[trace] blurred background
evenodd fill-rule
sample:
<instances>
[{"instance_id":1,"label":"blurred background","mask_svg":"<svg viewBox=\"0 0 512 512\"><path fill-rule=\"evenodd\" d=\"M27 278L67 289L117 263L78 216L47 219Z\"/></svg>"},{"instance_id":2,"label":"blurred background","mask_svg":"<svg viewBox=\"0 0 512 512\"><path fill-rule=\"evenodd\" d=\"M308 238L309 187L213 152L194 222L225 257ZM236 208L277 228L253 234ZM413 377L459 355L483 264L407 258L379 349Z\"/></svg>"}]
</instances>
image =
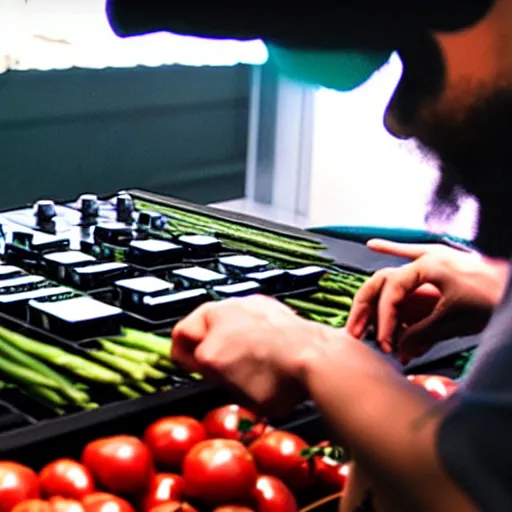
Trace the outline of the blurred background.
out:
<instances>
[{"instance_id":1,"label":"blurred background","mask_svg":"<svg viewBox=\"0 0 512 512\"><path fill-rule=\"evenodd\" d=\"M370 81L349 94L292 83L278 73L267 60L266 48L262 42L211 41L163 33L122 40L113 34L105 19L103 0L0 0L0 209L42 199L68 200L86 192L106 194L133 186L204 204L211 204L303 226L323 224L371 225L437 229L472 238L478 206L469 198L458 215L448 226L426 226L424 219L426 205L437 179L436 163L424 159L413 142L396 141L383 130L383 111L401 74L401 64L396 54Z\"/></svg>"}]
</instances>

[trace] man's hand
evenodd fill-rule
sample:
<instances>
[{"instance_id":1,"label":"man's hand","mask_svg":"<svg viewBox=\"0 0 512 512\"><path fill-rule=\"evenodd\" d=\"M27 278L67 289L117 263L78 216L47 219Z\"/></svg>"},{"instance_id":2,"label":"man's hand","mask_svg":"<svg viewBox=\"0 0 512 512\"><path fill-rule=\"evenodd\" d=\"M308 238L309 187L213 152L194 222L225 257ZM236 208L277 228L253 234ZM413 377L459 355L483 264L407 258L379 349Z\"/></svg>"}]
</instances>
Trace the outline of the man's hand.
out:
<instances>
[{"instance_id":1,"label":"man's hand","mask_svg":"<svg viewBox=\"0 0 512 512\"><path fill-rule=\"evenodd\" d=\"M305 398L306 393L302 384L301 361L315 353L316 347L326 343L326 327L303 319L277 300L262 296L252 296L244 299L231 299L203 305L177 324L172 333L173 343L172 358L186 368L203 374L243 392L252 402L270 415L281 415L289 412Z\"/></svg>"},{"instance_id":2,"label":"man's hand","mask_svg":"<svg viewBox=\"0 0 512 512\"><path fill-rule=\"evenodd\" d=\"M494 308L502 298L508 278L509 266L507 262L486 259L477 254L464 252L441 245L424 244L402 244L378 240L368 241L368 247L378 252L411 258L415 261L401 267L380 270L362 287L356 295L347 324L347 332L359 338L368 324L376 319L378 329L377 337L384 351L390 351L397 328L405 328L398 338L399 355L404 363L428 351L435 343L451 337L474 334L481 331L487 323Z\"/></svg>"}]
</instances>

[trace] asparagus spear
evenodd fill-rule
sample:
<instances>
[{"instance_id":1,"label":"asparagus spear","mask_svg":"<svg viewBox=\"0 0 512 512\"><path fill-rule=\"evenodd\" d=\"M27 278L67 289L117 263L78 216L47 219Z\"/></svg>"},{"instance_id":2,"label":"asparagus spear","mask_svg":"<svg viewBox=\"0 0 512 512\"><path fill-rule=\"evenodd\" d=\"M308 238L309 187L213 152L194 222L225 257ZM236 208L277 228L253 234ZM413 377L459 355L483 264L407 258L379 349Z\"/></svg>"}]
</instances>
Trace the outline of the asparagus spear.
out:
<instances>
[{"instance_id":1,"label":"asparagus spear","mask_svg":"<svg viewBox=\"0 0 512 512\"><path fill-rule=\"evenodd\" d=\"M286 304L300 311L304 311L309 313L313 313L321 315L332 316L341 316L345 312L337 309L320 305L297 299L285 298L284 301Z\"/></svg>"},{"instance_id":2,"label":"asparagus spear","mask_svg":"<svg viewBox=\"0 0 512 512\"><path fill-rule=\"evenodd\" d=\"M23 385L32 385L41 386L54 389L59 389L59 385L54 381L30 369L0 357L0 373L7 377L9 379Z\"/></svg>"},{"instance_id":3,"label":"asparagus spear","mask_svg":"<svg viewBox=\"0 0 512 512\"><path fill-rule=\"evenodd\" d=\"M138 381L133 383L134 385L142 391L148 394L153 394L157 392L157 389L153 386L145 382L141 381Z\"/></svg>"},{"instance_id":4,"label":"asparagus spear","mask_svg":"<svg viewBox=\"0 0 512 512\"><path fill-rule=\"evenodd\" d=\"M312 313L307 314L308 318L314 321L328 325L335 328L340 328L345 326L347 317L346 315L341 315L334 317L325 317Z\"/></svg>"},{"instance_id":5,"label":"asparagus spear","mask_svg":"<svg viewBox=\"0 0 512 512\"><path fill-rule=\"evenodd\" d=\"M323 279L319 281L319 287L331 291L335 291L347 294L353 297L357 292L358 288L353 287L341 282L337 282L327 281Z\"/></svg>"},{"instance_id":6,"label":"asparagus spear","mask_svg":"<svg viewBox=\"0 0 512 512\"><path fill-rule=\"evenodd\" d=\"M19 349L54 365L64 368L73 373L89 380L99 382L106 384L122 384L124 380L122 375L100 365L81 357L70 354L61 349L32 339L4 328L0 326L0 337L12 345Z\"/></svg>"},{"instance_id":7,"label":"asparagus spear","mask_svg":"<svg viewBox=\"0 0 512 512\"><path fill-rule=\"evenodd\" d=\"M159 360L160 356L156 354L145 351L135 349L116 344L110 341L101 339L102 340L98 340L104 350L116 356L136 362L147 363L148 365L155 366Z\"/></svg>"},{"instance_id":8,"label":"asparagus spear","mask_svg":"<svg viewBox=\"0 0 512 512\"><path fill-rule=\"evenodd\" d=\"M127 375L134 380L144 380L146 374L142 365L129 360L127 360L99 350L91 350L87 352L93 357L106 364L114 369Z\"/></svg>"},{"instance_id":9,"label":"asparagus spear","mask_svg":"<svg viewBox=\"0 0 512 512\"><path fill-rule=\"evenodd\" d=\"M346 296L333 295L321 292L319 292L312 295L310 299L316 300L322 302L333 303L339 305L344 306L350 309L352 307L353 301L350 297Z\"/></svg>"},{"instance_id":10,"label":"asparagus spear","mask_svg":"<svg viewBox=\"0 0 512 512\"><path fill-rule=\"evenodd\" d=\"M121 394L130 399L133 399L140 398L142 395L128 386L124 385L119 385L121 386L117 386L117 389Z\"/></svg>"},{"instance_id":11,"label":"asparagus spear","mask_svg":"<svg viewBox=\"0 0 512 512\"><path fill-rule=\"evenodd\" d=\"M154 334L135 330L136 329L125 328L121 336L110 337L109 340L123 344L133 348L157 354L164 358L169 358L171 353L171 348L172 344L171 340Z\"/></svg>"},{"instance_id":12,"label":"asparagus spear","mask_svg":"<svg viewBox=\"0 0 512 512\"><path fill-rule=\"evenodd\" d=\"M55 382L63 394L69 398L73 403L78 404L89 402L90 398L88 394L73 387L68 380L42 362L31 356L0 338L0 355L40 374Z\"/></svg>"}]
</instances>

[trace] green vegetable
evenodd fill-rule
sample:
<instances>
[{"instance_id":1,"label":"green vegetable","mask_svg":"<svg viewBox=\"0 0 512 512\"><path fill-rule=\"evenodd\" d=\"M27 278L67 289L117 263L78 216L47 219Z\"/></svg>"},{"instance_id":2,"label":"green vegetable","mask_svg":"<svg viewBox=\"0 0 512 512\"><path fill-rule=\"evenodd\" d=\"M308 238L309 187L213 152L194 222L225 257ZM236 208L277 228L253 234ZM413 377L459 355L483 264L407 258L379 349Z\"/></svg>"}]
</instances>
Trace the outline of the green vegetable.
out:
<instances>
[{"instance_id":1,"label":"green vegetable","mask_svg":"<svg viewBox=\"0 0 512 512\"><path fill-rule=\"evenodd\" d=\"M176 367L172 361L168 359L164 358L160 358L156 365L159 368L161 368L168 371L174 370L177 368Z\"/></svg>"},{"instance_id":2,"label":"green vegetable","mask_svg":"<svg viewBox=\"0 0 512 512\"><path fill-rule=\"evenodd\" d=\"M78 356L72 355L59 348L39 342L25 336L0 327L0 337L7 341L12 345L19 349L56 366L64 368L71 372L88 380L112 385L122 384L124 380L122 375L93 362Z\"/></svg>"},{"instance_id":3,"label":"green vegetable","mask_svg":"<svg viewBox=\"0 0 512 512\"><path fill-rule=\"evenodd\" d=\"M172 344L170 340L154 334L140 331L134 329L126 328L123 331L123 335L109 338L111 340L133 348L156 354L164 358L170 358Z\"/></svg>"},{"instance_id":4,"label":"green vegetable","mask_svg":"<svg viewBox=\"0 0 512 512\"><path fill-rule=\"evenodd\" d=\"M59 385L54 381L32 370L13 362L3 358L0 358L0 373L12 380L23 385L32 385L41 386L54 389L59 389Z\"/></svg>"},{"instance_id":5,"label":"green vegetable","mask_svg":"<svg viewBox=\"0 0 512 512\"><path fill-rule=\"evenodd\" d=\"M163 372L156 369L149 365L144 363L143 368L145 372L147 378L152 379L159 380L167 378L167 374Z\"/></svg>"},{"instance_id":6,"label":"green vegetable","mask_svg":"<svg viewBox=\"0 0 512 512\"><path fill-rule=\"evenodd\" d=\"M337 282L327 281L323 279L319 283L319 287L325 289L325 290L341 292L349 295L353 297L358 292L358 288L351 286L341 282Z\"/></svg>"},{"instance_id":7,"label":"green vegetable","mask_svg":"<svg viewBox=\"0 0 512 512\"><path fill-rule=\"evenodd\" d=\"M136 399L141 397L142 395L128 386L124 385L119 385L121 386L117 386L117 389L121 394L130 399Z\"/></svg>"},{"instance_id":8,"label":"green vegetable","mask_svg":"<svg viewBox=\"0 0 512 512\"><path fill-rule=\"evenodd\" d=\"M141 381L138 381L132 384L138 388L142 391L148 394L153 394L157 392L158 390L153 386L145 382Z\"/></svg>"},{"instance_id":9,"label":"green vegetable","mask_svg":"<svg viewBox=\"0 0 512 512\"><path fill-rule=\"evenodd\" d=\"M287 298L283 299L286 304L300 311L304 311L309 313L313 313L321 315L332 316L339 316L344 314L344 311L337 309L320 305L302 300Z\"/></svg>"},{"instance_id":10,"label":"green vegetable","mask_svg":"<svg viewBox=\"0 0 512 512\"><path fill-rule=\"evenodd\" d=\"M41 386L37 386L28 386L24 389L30 394L39 397L55 406L68 406L69 404L66 400L55 391L51 389Z\"/></svg>"},{"instance_id":11,"label":"green vegetable","mask_svg":"<svg viewBox=\"0 0 512 512\"><path fill-rule=\"evenodd\" d=\"M333 303L339 305L344 306L350 309L352 307L353 301L350 297L346 296L333 295L321 292L312 294L311 299L321 302Z\"/></svg>"},{"instance_id":12,"label":"green vegetable","mask_svg":"<svg viewBox=\"0 0 512 512\"><path fill-rule=\"evenodd\" d=\"M133 361L134 362L146 363L152 366L155 366L159 360L159 355L145 351L135 349L116 344L110 341L101 339L102 340L98 340L104 350L109 353L116 356Z\"/></svg>"},{"instance_id":13,"label":"green vegetable","mask_svg":"<svg viewBox=\"0 0 512 512\"><path fill-rule=\"evenodd\" d=\"M344 327L346 323L347 317L346 315L341 315L334 317L325 317L312 313L308 313L307 316L311 320L328 325L335 328L340 328Z\"/></svg>"},{"instance_id":14,"label":"green vegetable","mask_svg":"<svg viewBox=\"0 0 512 512\"><path fill-rule=\"evenodd\" d=\"M87 352L93 357L115 369L127 375L134 380L144 380L146 374L142 365L113 355L99 350L91 350Z\"/></svg>"},{"instance_id":15,"label":"green vegetable","mask_svg":"<svg viewBox=\"0 0 512 512\"><path fill-rule=\"evenodd\" d=\"M57 387L59 387L62 393L70 399L74 404L81 404L89 402L90 398L87 393L75 388L68 380L52 369L40 361L5 341L5 335L4 328L0 328L0 356L10 360L36 372L46 377L56 383Z\"/></svg>"}]
</instances>

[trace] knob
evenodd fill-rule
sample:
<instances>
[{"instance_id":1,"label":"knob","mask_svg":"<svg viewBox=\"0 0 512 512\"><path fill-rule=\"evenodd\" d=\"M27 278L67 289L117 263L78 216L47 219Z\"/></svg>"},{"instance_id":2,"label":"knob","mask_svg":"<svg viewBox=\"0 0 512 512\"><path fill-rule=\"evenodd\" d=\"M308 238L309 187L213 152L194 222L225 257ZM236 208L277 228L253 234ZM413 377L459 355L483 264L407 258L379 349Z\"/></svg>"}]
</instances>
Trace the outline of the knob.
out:
<instances>
[{"instance_id":1,"label":"knob","mask_svg":"<svg viewBox=\"0 0 512 512\"><path fill-rule=\"evenodd\" d=\"M117 196L116 205L117 221L126 223L132 221L133 219L134 206L132 198L129 194L121 194Z\"/></svg>"},{"instance_id":2,"label":"knob","mask_svg":"<svg viewBox=\"0 0 512 512\"><path fill-rule=\"evenodd\" d=\"M35 207L35 214L40 221L48 221L54 218L56 215L55 203L51 200L41 200L36 202Z\"/></svg>"},{"instance_id":3,"label":"knob","mask_svg":"<svg viewBox=\"0 0 512 512\"><path fill-rule=\"evenodd\" d=\"M79 199L80 209L83 217L87 217L89 218L98 216L99 207L98 200L97 196L92 194L82 194Z\"/></svg>"}]
</instances>

